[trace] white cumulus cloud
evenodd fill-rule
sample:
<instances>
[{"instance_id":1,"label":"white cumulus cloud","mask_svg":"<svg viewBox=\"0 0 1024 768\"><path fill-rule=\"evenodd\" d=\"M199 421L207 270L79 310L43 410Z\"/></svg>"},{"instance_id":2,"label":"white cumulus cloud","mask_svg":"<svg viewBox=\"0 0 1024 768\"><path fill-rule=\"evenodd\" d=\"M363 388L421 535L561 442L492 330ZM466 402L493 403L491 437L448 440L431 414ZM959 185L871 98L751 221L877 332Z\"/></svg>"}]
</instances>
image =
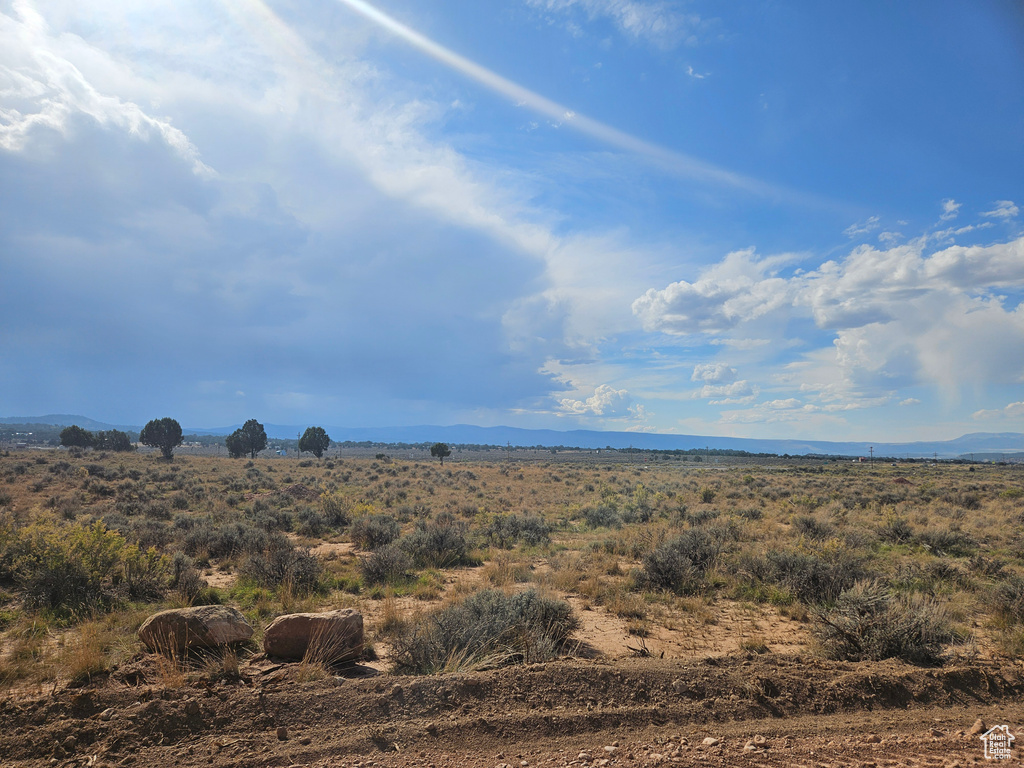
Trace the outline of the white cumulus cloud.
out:
<instances>
[{"instance_id":1,"label":"white cumulus cloud","mask_svg":"<svg viewBox=\"0 0 1024 768\"><path fill-rule=\"evenodd\" d=\"M567 398L560 400L560 410L565 413L573 415L584 416L623 417L631 414L632 399L627 391L623 389L616 389L603 383L596 388L593 395L583 400Z\"/></svg>"},{"instance_id":2,"label":"white cumulus cloud","mask_svg":"<svg viewBox=\"0 0 1024 768\"><path fill-rule=\"evenodd\" d=\"M706 270L696 282L678 281L661 290L651 289L632 303L633 312L641 321L645 330L680 335L703 333L721 333L786 305L792 301L787 281L772 275L780 259L758 259L752 249L729 253L722 262Z\"/></svg>"},{"instance_id":3,"label":"white cumulus cloud","mask_svg":"<svg viewBox=\"0 0 1024 768\"><path fill-rule=\"evenodd\" d=\"M1024 417L1024 402L1013 402L1001 409L985 410L978 410L972 414L972 418L977 419L1017 418Z\"/></svg>"}]
</instances>

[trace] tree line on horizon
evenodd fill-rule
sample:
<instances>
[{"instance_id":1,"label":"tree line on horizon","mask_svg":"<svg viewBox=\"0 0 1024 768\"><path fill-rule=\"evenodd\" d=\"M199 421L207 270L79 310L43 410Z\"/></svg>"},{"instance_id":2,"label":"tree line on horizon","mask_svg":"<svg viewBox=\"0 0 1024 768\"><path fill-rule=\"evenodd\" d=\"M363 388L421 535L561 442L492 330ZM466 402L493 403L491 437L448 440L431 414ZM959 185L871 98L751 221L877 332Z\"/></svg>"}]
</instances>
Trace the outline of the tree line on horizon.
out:
<instances>
[{"instance_id":1,"label":"tree line on horizon","mask_svg":"<svg viewBox=\"0 0 1024 768\"><path fill-rule=\"evenodd\" d=\"M60 432L61 446L70 447L108 449L116 451L129 451L135 448L128 434L115 429L108 432L93 433L76 425L71 425ZM139 433L139 443L160 450L164 459L172 461L174 449L183 443L184 438L180 422L170 417L150 420ZM231 458L239 458L247 454L253 459L268 446L268 438L263 424L254 419L249 419L239 428L225 438L224 443ZM312 426L307 428L298 441L298 451L311 453L319 459L330 446L331 439L322 426ZM430 447L431 456L439 459L442 466L445 458L451 455L452 449L445 443L437 442Z\"/></svg>"},{"instance_id":2,"label":"tree line on horizon","mask_svg":"<svg viewBox=\"0 0 1024 768\"><path fill-rule=\"evenodd\" d=\"M94 433L77 425L70 425L60 432L60 445L67 447L90 448L120 452L134 450L135 446L128 434L116 429ZM170 417L150 420L139 433L137 442L160 450L164 459L173 460L173 450L184 442L184 437L180 422ZM231 458L239 458L247 454L253 459L267 447L268 440L264 426L255 419L251 419L223 440ZM298 441L298 452L307 452L321 458L332 442L322 426L308 427Z\"/></svg>"}]
</instances>

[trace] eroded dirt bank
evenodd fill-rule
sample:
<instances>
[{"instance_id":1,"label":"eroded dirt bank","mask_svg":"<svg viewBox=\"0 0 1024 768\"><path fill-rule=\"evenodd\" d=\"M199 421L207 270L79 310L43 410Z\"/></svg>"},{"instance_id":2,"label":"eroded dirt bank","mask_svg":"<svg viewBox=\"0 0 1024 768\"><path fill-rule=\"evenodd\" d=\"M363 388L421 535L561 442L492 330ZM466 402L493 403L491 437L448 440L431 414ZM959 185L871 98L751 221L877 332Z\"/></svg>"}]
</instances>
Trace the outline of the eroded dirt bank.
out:
<instances>
[{"instance_id":1,"label":"eroded dirt bank","mask_svg":"<svg viewBox=\"0 0 1024 768\"><path fill-rule=\"evenodd\" d=\"M142 661L86 688L0 700L0 761L3 765L348 766L650 765L905 765L944 766L984 761L981 739L969 732L979 717L989 726L1007 724L1013 733L1024 720L1024 675L1020 666L976 661L932 670L892 663L835 663L804 656L737 656L699 661L648 659L601 661L568 660L542 665L434 677L346 676L303 681L309 670L262 661L244 664L236 676L169 687L157 668Z\"/></svg>"}]
</instances>

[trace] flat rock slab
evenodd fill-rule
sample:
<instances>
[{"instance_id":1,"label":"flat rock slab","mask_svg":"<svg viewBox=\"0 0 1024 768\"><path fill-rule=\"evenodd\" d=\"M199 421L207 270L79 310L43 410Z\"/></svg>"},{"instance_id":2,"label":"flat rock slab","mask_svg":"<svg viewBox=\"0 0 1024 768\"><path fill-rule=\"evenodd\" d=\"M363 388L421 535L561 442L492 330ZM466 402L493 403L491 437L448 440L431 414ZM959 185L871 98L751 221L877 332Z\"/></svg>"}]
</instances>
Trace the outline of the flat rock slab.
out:
<instances>
[{"instance_id":1,"label":"flat rock slab","mask_svg":"<svg viewBox=\"0 0 1024 768\"><path fill-rule=\"evenodd\" d=\"M354 660L361 655L364 641L363 618L361 613L351 608L318 613L299 613L280 616L266 628L264 636L264 651L269 656L291 660L307 660L322 663L331 664Z\"/></svg>"},{"instance_id":2,"label":"flat rock slab","mask_svg":"<svg viewBox=\"0 0 1024 768\"><path fill-rule=\"evenodd\" d=\"M174 654L197 648L214 648L246 641L253 635L253 629L237 609L225 606L198 606L187 608L166 610L150 616L141 626L138 633L140 639L151 652Z\"/></svg>"}]
</instances>

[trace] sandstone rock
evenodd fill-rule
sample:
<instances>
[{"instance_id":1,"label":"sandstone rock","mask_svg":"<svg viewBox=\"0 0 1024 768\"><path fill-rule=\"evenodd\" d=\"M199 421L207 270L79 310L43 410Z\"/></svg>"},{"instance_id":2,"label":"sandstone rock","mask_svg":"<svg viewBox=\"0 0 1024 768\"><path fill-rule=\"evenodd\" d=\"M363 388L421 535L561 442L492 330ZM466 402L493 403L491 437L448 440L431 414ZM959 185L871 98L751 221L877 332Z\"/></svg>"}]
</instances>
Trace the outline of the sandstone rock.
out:
<instances>
[{"instance_id":1,"label":"sandstone rock","mask_svg":"<svg viewBox=\"0 0 1024 768\"><path fill-rule=\"evenodd\" d=\"M264 637L264 651L268 656L296 660L308 659L321 663L336 663L357 659L362 653L364 638L362 614L352 609L344 609L327 612L290 614L278 617L267 627Z\"/></svg>"},{"instance_id":2,"label":"sandstone rock","mask_svg":"<svg viewBox=\"0 0 1024 768\"><path fill-rule=\"evenodd\" d=\"M968 732L972 736L980 734L986 731L987 729L986 725L982 719L978 718L974 724Z\"/></svg>"},{"instance_id":3,"label":"sandstone rock","mask_svg":"<svg viewBox=\"0 0 1024 768\"><path fill-rule=\"evenodd\" d=\"M225 606L200 606L187 608L166 610L150 616L139 629L139 638L151 652L174 654L194 648L214 648L248 640L253 633L253 629L237 609Z\"/></svg>"},{"instance_id":4,"label":"sandstone rock","mask_svg":"<svg viewBox=\"0 0 1024 768\"><path fill-rule=\"evenodd\" d=\"M720 742L720 740L714 737L709 737L703 738L702 745L710 747L717 746Z\"/></svg>"}]
</instances>

